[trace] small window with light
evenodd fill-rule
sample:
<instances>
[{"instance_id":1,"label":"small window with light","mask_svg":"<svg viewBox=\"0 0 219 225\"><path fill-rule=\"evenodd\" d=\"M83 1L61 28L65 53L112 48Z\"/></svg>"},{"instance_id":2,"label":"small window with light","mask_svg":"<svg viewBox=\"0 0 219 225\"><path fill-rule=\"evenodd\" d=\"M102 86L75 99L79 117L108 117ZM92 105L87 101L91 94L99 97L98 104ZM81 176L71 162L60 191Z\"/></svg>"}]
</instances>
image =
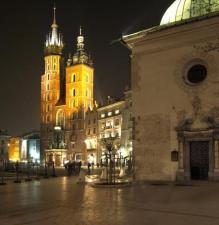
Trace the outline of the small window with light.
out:
<instances>
[{"instance_id":1,"label":"small window with light","mask_svg":"<svg viewBox=\"0 0 219 225\"><path fill-rule=\"evenodd\" d=\"M105 113L102 113L101 116L101 118L105 118Z\"/></svg>"},{"instance_id":2,"label":"small window with light","mask_svg":"<svg viewBox=\"0 0 219 225\"><path fill-rule=\"evenodd\" d=\"M115 110L115 114L117 115L121 112L119 110Z\"/></svg>"}]
</instances>

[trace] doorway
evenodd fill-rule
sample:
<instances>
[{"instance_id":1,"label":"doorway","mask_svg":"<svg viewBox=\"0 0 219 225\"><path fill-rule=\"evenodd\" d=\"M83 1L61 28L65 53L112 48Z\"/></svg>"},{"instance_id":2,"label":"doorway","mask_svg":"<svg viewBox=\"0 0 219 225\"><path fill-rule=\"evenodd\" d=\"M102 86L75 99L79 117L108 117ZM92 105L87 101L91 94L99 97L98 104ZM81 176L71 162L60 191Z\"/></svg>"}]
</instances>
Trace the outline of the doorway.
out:
<instances>
[{"instance_id":1,"label":"doorway","mask_svg":"<svg viewBox=\"0 0 219 225\"><path fill-rule=\"evenodd\" d=\"M209 165L209 142L207 141L193 141L195 142L190 142L190 163L191 175L191 179L196 180L206 180L208 179Z\"/></svg>"}]
</instances>

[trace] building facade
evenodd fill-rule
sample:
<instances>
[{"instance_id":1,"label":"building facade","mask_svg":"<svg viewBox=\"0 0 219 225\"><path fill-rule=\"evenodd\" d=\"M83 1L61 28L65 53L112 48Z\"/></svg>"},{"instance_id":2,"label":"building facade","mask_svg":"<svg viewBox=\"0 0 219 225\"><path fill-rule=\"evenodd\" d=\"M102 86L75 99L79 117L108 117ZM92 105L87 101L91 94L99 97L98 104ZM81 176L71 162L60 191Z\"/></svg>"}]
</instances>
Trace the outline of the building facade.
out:
<instances>
[{"instance_id":1,"label":"building facade","mask_svg":"<svg viewBox=\"0 0 219 225\"><path fill-rule=\"evenodd\" d=\"M85 122L86 126L86 140L85 140L87 152L87 161L94 164L99 163L104 159L105 152L107 151L104 141L105 140L112 137L115 138L113 145L116 150L118 158L128 160L132 158L132 144L133 138L132 134L133 130L133 124L131 111L132 103L132 92L130 91L126 91L122 100L116 100L113 98L109 97L106 105L98 107L94 107L93 110L87 111Z\"/></svg>"},{"instance_id":2,"label":"building facade","mask_svg":"<svg viewBox=\"0 0 219 225\"><path fill-rule=\"evenodd\" d=\"M20 160L18 161L25 162L40 163L40 136L39 132L31 132L24 135L20 138Z\"/></svg>"},{"instance_id":3,"label":"building facade","mask_svg":"<svg viewBox=\"0 0 219 225\"><path fill-rule=\"evenodd\" d=\"M20 138L18 137L14 137L10 138L8 145L8 160L12 162L20 161L20 143L21 145Z\"/></svg>"},{"instance_id":4,"label":"building facade","mask_svg":"<svg viewBox=\"0 0 219 225\"><path fill-rule=\"evenodd\" d=\"M58 26L56 22L56 10L54 7L54 18L51 32L48 36L45 45L45 72L41 79L41 144L42 158L46 161L54 161L57 166L62 166L66 160L70 160L85 161L84 155L86 151L84 122L86 112L89 108L93 109L93 90L94 70L92 60L85 50L84 37L82 34L82 30L80 28L80 33L77 39L77 47L73 56L70 55L66 63L64 59L63 52L64 45L62 37L58 30Z\"/></svg>"},{"instance_id":5,"label":"building facade","mask_svg":"<svg viewBox=\"0 0 219 225\"><path fill-rule=\"evenodd\" d=\"M153 180L181 180L202 179L219 180L219 174L219 93L219 64L218 43L219 31L219 1L185 0L176 0L166 12L159 26L123 37L123 40L132 52L132 79L133 101L133 115L135 119L135 138L134 145L135 167L135 177L136 181Z\"/></svg>"},{"instance_id":6,"label":"building facade","mask_svg":"<svg viewBox=\"0 0 219 225\"><path fill-rule=\"evenodd\" d=\"M10 137L6 131L2 130L0 130L0 161L7 161L8 159L8 150Z\"/></svg>"}]
</instances>

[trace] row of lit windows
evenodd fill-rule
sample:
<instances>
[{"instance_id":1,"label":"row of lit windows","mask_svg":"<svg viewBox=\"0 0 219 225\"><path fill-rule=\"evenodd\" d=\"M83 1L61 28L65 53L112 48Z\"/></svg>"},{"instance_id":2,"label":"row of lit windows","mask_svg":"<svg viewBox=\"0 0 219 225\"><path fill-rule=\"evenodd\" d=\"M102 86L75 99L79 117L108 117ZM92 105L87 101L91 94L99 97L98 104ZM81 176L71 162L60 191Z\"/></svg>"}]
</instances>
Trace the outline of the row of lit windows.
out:
<instances>
[{"instance_id":1,"label":"row of lit windows","mask_svg":"<svg viewBox=\"0 0 219 225\"><path fill-rule=\"evenodd\" d=\"M71 78L70 82L73 83L78 81L78 78L76 74L72 74L71 77ZM85 82L87 82L88 84L89 80L89 76L87 73L85 76Z\"/></svg>"},{"instance_id":2,"label":"row of lit windows","mask_svg":"<svg viewBox=\"0 0 219 225\"><path fill-rule=\"evenodd\" d=\"M93 128L92 133L90 128L89 130L88 128L87 135L89 135L94 134L95 136L96 132L96 128Z\"/></svg>"},{"instance_id":3,"label":"row of lit windows","mask_svg":"<svg viewBox=\"0 0 219 225\"><path fill-rule=\"evenodd\" d=\"M112 133L108 132L110 133L102 133L100 134L100 138L107 138L112 137L116 137L120 138L121 136L119 132L110 132Z\"/></svg>"},{"instance_id":4,"label":"row of lit windows","mask_svg":"<svg viewBox=\"0 0 219 225\"><path fill-rule=\"evenodd\" d=\"M58 64L53 64L53 65L52 67L49 63L47 66L47 70L49 71L50 70L58 70L57 65Z\"/></svg>"},{"instance_id":5,"label":"row of lit windows","mask_svg":"<svg viewBox=\"0 0 219 225\"><path fill-rule=\"evenodd\" d=\"M58 69L59 60L54 57L52 58L48 58L46 61L46 65L47 65L46 69L49 70L58 70L59 68Z\"/></svg>"},{"instance_id":6,"label":"row of lit windows","mask_svg":"<svg viewBox=\"0 0 219 225\"><path fill-rule=\"evenodd\" d=\"M76 100L71 101L70 99L69 104L69 108L79 107L78 106L78 101Z\"/></svg>"},{"instance_id":7,"label":"row of lit windows","mask_svg":"<svg viewBox=\"0 0 219 225\"><path fill-rule=\"evenodd\" d=\"M69 100L68 106L70 107L68 108L72 108L80 106L79 105L78 100ZM90 107L91 109L91 103L89 103L85 101L83 105L86 109L87 108Z\"/></svg>"},{"instance_id":8,"label":"row of lit windows","mask_svg":"<svg viewBox=\"0 0 219 225\"><path fill-rule=\"evenodd\" d=\"M93 124L96 124L96 118L93 119ZM89 126L91 124L91 120L89 118L88 123Z\"/></svg>"},{"instance_id":9,"label":"row of lit windows","mask_svg":"<svg viewBox=\"0 0 219 225\"><path fill-rule=\"evenodd\" d=\"M52 115L48 115L43 117L43 121L46 123L51 123L52 121Z\"/></svg>"},{"instance_id":10,"label":"row of lit windows","mask_svg":"<svg viewBox=\"0 0 219 225\"><path fill-rule=\"evenodd\" d=\"M101 123L101 129L110 129L114 127L116 127L120 125L120 120L121 119L117 118L114 120L109 120L105 122Z\"/></svg>"},{"instance_id":11,"label":"row of lit windows","mask_svg":"<svg viewBox=\"0 0 219 225\"><path fill-rule=\"evenodd\" d=\"M101 116L101 118L105 118L106 116L110 116L109 117L113 115L113 112L111 111L107 113L102 113ZM120 109L119 111L118 109L114 111L114 114L117 115L120 113Z\"/></svg>"},{"instance_id":12,"label":"row of lit windows","mask_svg":"<svg viewBox=\"0 0 219 225\"><path fill-rule=\"evenodd\" d=\"M56 93L47 93L48 94L44 94L42 97L42 101L48 102L58 99L58 95L59 97L58 93L54 94Z\"/></svg>"},{"instance_id":13,"label":"row of lit windows","mask_svg":"<svg viewBox=\"0 0 219 225\"><path fill-rule=\"evenodd\" d=\"M46 105L44 105L43 108L43 112L51 112L53 109L52 105L50 104Z\"/></svg>"},{"instance_id":14,"label":"row of lit windows","mask_svg":"<svg viewBox=\"0 0 219 225\"><path fill-rule=\"evenodd\" d=\"M75 96L79 95L78 90L74 89L72 89L71 94L74 98ZM88 97L92 97L91 94L87 88L85 91L85 96Z\"/></svg>"}]
</instances>

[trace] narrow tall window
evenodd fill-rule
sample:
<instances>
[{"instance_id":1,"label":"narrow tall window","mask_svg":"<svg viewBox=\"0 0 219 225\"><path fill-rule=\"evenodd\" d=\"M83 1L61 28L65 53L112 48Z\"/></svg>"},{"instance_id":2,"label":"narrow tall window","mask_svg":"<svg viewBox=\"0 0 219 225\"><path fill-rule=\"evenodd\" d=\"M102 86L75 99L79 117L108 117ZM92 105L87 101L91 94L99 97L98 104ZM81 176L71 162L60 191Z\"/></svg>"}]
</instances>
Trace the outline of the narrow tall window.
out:
<instances>
[{"instance_id":1,"label":"narrow tall window","mask_svg":"<svg viewBox=\"0 0 219 225\"><path fill-rule=\"evenodd\" d=\"M71 77L71 82L76 82L76 74L72 74Z\"/></svg>"},{"instance_id":2,"label":"narrow tall window","mask_svg":"<svg viewBox=\"0 0 219 225\"><path fill-rule=\"evenodd\" d=\"M76 96L76 91L77 90L73 89L72 94L74 96Z\"/></svg>"}]
</instances>

